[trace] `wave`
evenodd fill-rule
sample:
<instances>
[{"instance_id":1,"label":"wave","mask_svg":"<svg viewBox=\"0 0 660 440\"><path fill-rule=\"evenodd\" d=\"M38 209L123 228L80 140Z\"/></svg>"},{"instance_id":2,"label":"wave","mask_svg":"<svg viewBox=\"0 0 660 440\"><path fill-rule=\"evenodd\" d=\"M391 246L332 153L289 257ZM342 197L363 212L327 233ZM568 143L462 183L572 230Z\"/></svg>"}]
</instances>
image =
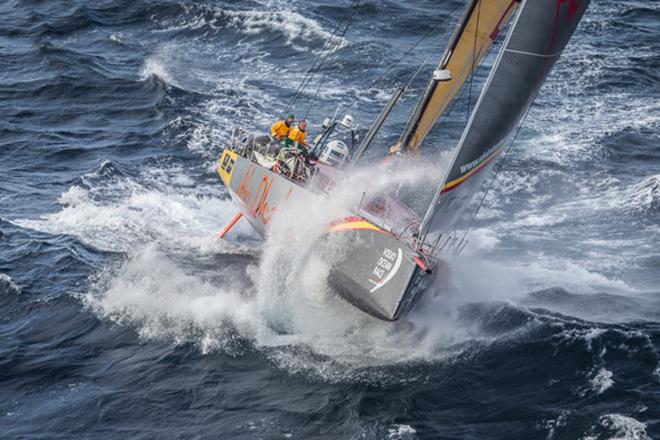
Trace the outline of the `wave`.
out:
<instances>
[{"instance_id":1,"label":"wave","mask_svg":"<svg viewBox=\"0 0 660 440\"><path fill-rule=\"evenodd\" d=\"M627 192L625 200L626 206L631 209L638 210L646 214L660 213L660 174L647 177L643 179L638 183L632 186Z\"/></svg>"},{"instance_id":2,"label":"wave","mask_svg":"<svg viewBox=\"0 0 660 440\"><path fill-rule=\"evenodd\" d=\"M639 421L632 417L615 413L601 416L598 421L598 424L591 428L580 440L598 440L604 438L626 440L652 440L646 430L647 424Z\"/></svg>"},{"instance_id":3,"label":"wave","mask_svg":"<svg viewBox=\"0 0 660 440\"><path fill-rule=\"evenodd\" d=\"M215 6L195 4L191 5L181 5L182 10L171 14L159 14L156 18L160 32L183 33L187 35L205 35L226 34L229 30L237 32L244 37L254 38L260 41L282 41L285 45L301 50L306 50L306 46L322 46L325 41L333 40L333 35L322 27L319 22L296 11L282 7L267 7L262 10L246 10L238 8L226 8ZM334 38L335 41L340 47L345 44L345 39ZM235 40L236 36L227 35Z\"/></svg>"},{"instance_id":4,"label":"wave","mask_svg":"<svg viewBox=\"0 0 660 440\"><path fill-rule=\"evenodd\" d=\"M425 297L420 307L404 320L393 324L381 322L363 314L330 293L325 293L316 278L324 272L307 274L313 279L302 280L303 288L287 291L280 288L281 280L275 280L276 285L265 286L259 281L267 267L253 259L246 264L228 265L228 260L219 257L200 265L198 257L170 255L158 245L148 245L100 274L94 288L85 301L99 316L135 328L142 338L149 340L169 340L179 344L193 344L203 353L220 352L234 355L257 351L276 367L290 374L316 378L327 382L385 384L417 382L424 379L426 366L461 368L489 357L507 356L509 352L532 341L539 350L558 357L557 363L579 354L591 358L579 384L580 392L600 395L615 385L614 372L606 367L605 356L626 356L636 352L654 358L653 344L643 328L622 329L619 325L598 324L554 312L508 302L467 302L455 296ZM642 370L648 375L658 365L645 363ZM283 275L276 269L265 280ZM548 370L550 377L559 373Z\"/></svg>"},{"instance_id":5,"label":"wave","mask_svg":"<svg viewBox=\"0 0 660 440\"><path fill-rule=\"evenodd\" d=\"M651 321L660 319L660 315L652 298L644 295L621 295L602 293L579 294L570 292L564 289L556 287L531 293L525 297L524 304L531 307L541 307L556 311L564 314L594 321L607 322L630 322L644 319Z\"/></svg>"},{"instance_id":6,"label":"wave","mask_svg":"<svg viewBox=\"0 0 660 440\"><path fill-rule=\"evenodd\" d=\"M100 249L118 252L128 252L138 243L145 244L154 241L174 247L195 248L202 251L222 248L223 243L215 241L215 234L220 227L231 218L231 205L219 185L204 188L193 184L181 169L176 167L165 168L159 167L145 168L136 176L128 175L113 163L106 161L101 164L98 169L81 178L79 185L74 185L60 195L58 202L61 207L60 211L44 215L37 219L23 219L14 221L20 226L56 234L71 234ZM235 230L249 238L254 236L249 228L244 225Z\"/></svg>"},{"instance_id":7,"label":"wave","mask_svg":"<svg viewBox=\"0 0 660 440\"><path fill-rule=\"evenodd\" d=\"M592 389L595 393L599 395L609 389L614 385L613 374L612 372L604 368L600 368L593 377L590 382L591 382Z\"/></svg>"},{"instance_id":8,"label":"wave","mask_svg":"<svg viewBox=\"0 0 660 440\"><path fill-rule=\"evenodd\" d=\"M344 40L333 41L332 33L326 32L317 21L306 17L295 11L276 11L272 12L252 11L226 11L230 19L230 24L241 29L241 31L249 35L258 35L263 36L270 32L281 33L286 39L286 44L293 44L301 41L313 41L320 42L331 41L335 44L340 45L345 44Z\"/></svg>"},{"instance_id":9,"label":"wave","mask_svg":"<svg viewBox=\"0 0 660 440\"><path fill-rule=\"evenodd\" d=\"M0 291L3 294L7 293L14 294L20 294L22 290L18 285L14 283L14 282L10 276L0 272Z\"/></svg>"},{"instance_id":10,"label":"wave","mask_svg":"<svg viewBox=\"0 0 660 440\"><path fill-rule=\"evenodd\" d=\"M144 65L140 73L141 80L146 80L154 77L168 85L173 85L178 86L168 71L166 65L160 60L156 57L151 57L145 61Z\"/></svg>"}]
</instances>

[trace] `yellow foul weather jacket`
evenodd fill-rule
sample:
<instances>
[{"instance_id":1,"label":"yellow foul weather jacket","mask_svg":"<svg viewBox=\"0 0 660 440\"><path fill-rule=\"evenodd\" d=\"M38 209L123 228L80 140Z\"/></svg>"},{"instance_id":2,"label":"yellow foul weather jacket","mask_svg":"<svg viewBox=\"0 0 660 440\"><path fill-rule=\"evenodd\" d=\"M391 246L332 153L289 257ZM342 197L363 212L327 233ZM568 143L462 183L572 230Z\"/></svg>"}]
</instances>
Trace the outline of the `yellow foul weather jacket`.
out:
<instances>
[{"instance_id":1,"label":"yellow foul weather jacket","mask_svg":"<svg viewBox=\"0 0 660 440\"><path fill-rule=\"evenodd\" d=\"M289 134L290 128L284 120L278 120L271 128L271 136L277 139L286 139Z\"/></svg>"},{"instance_id":2,"label":"yellow foul weather jacket","mask_svg":"<svg viewBox=\"0 0 660 440\"><path fill-rule=\"evenodd\" d=\"M294 128L289 131L288 137L291 141L296 142L302 145L306 145L305 137L307 132L300 130L298 126L295 126Z\"/></svg>"}]
</instances>

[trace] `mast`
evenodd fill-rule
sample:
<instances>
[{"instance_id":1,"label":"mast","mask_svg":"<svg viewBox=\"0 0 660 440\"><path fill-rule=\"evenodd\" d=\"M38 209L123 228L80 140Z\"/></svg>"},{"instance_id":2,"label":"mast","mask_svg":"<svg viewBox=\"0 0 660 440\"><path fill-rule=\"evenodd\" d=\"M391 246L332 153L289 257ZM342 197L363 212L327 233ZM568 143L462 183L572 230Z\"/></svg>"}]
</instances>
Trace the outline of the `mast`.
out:
<instances>
[{"instance_id":1,"label":"mast","mask_svg":"<svg viewBox=\"0 0 660 440\"><path fill-rule=\"evenodd\" d=\"M438 119L488 52L500 31L507 23L520 0L470 0L467 5L456 27L425 91L415 107L397 144L395 151L417 152L419 146Z\"/></svg>"},{"instance_id":2,"label":"mast","mask_svg":"<svg viewBox=\"0 0 660 440\"><path fill-rule=\"evenodd\" d=\"M351 160L351 164L355 164L360 159L371 144L373 140L396 104L405 91L405 86L398 86L386 105L381 112L370 128L363 141L359 145Z\"/></svg>"},{"instance_id":3,"label":"mast","mask_svg":"<svg viewBox=\"0 0 660 440\"><path fill-rule=\"evenodd\" d=\"M590 0L523 0L520 9L503 45L456 149L450 164L420 227L420 238L430 233L449 231L461 214L500 154L515 127L520 123L531 106L545 80L573 34Z\"/></svg>"}]
</instances>

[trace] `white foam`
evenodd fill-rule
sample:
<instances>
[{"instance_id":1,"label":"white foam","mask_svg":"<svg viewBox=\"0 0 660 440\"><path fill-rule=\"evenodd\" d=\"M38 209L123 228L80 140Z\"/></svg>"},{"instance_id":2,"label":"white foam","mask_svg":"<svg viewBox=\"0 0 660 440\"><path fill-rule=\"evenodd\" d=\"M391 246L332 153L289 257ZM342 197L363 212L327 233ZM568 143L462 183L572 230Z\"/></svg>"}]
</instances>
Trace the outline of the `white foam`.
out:
<instances>
[{"instance_id":1,"label":"white foam","mask_svg":"<svg viewBox=\"0 0 660 440\"><path fill-rule=\"evenodd\" d=\"M647 177L638 183L632 186L627 192L626 196L629 196L621 199L632 209L647 211L655 207L660 207L660 174L656 174Z\"/></svg>"},{"instance_id":2,"label":"white foam","mask_svg":"<svg viewBox=\"0 0 660 440\"><path fill-rule=\"evenodd\" d=\"M590 381L591 387L594 392L598 395L602 394L605 391L610 388L614 385L613 374L612 372L604 368L600 368L594 377Z\"/></svg>"},{"instance_id":3,"label":"white foam","mask_svg":"<svg viewBox=\"0 0 660 440\"><path fill-rule=\"evenodd\" d=\"M557 259L555 255L534 254L532 258L525 255L517 257L509 256L503 259L495 252L500 243L496 233L491 228L479 228L472 231L468 237L469 243L462 255L454 261L453 267L466 292L483 292L483 295L493 295L491 299L518 299L522 295L533 291L557 287L562 287L570 291L584 293L600 293L605 291L625 294L635 292L625 281L607 276L568 259ZM478 278L469 274L480 273ZM500 291L500 295L493 293Z\"/></svg>"},{"instance_id":4,"label":"white foam","mask_svg":"<svg viewBox=\"0 0 660 440\"><path fill-rule=\"evenodd\" d=\"M646 431L647 425L631 417L618 414L607 414L599 418L597 426L591 428L590 433L583 436L580 440L593 440L606 438L609 440L652 440ZM608 437L604 437L600 434L594 434L604 429L607 430Z\"/></svg>"},{"instance_id":5,"label":"white foam","mask_svg":"<svg viewBox=\"0 0 660 440\"><path fill-rule=\"evenodd\" d=\"M561 428L566 426L567 422L568 415L569 415L568 411L562 410L556 419L547 420L544 426L548 431L547 440L552 440L555 438L556 430L557 428Z\"/></svg>"},{"instance_id":6,"label":"white foam","mask_svg":"<svg viewBox=\"0 0 660 440\"><path fill-rule=\"evenodd\" d=\"M215 232L236 212L233 204L226 199L221 185L190 187L189 179L176 177L177 169L145 169L138 179L110 174L99 180L108 164L82 178L89 187L73 186L59 197L60 210L35 219L17 220L20 225L58 234L71 234L100 249L125 252L129 257L95 276L93 291L86 298L87 304L101 316L135 327L143 338L167 338L179 342L194 341L204 353L211 350L232 351L245 342L265 350L276 364L293 372L304 371L333 380L346 380L362 367L428 359L447 359L456 354L454 344L465 341L466 336L458 330L450 312L430 309L418 316L419 322L386 323L367 316L329 292L325 283L327 268L321 261L306 260L306 249L340 211L359 202L360 195L351 190L356 183L368 181L371 191L378 192L392 184L389 178L371 170L362 171L339 188L334 198L318 199L317 206L299 207L277 221L258 267L248 264L245 273L210 263L205 255L255 252L254 248L216 241ZM255 237L247 223L240 221L232 235ZM426 173L418 171L400 175L403 183L416 183ZM439 325L437 317L445 315L448 320ZM331 361L319 361L318 355L330 357ZM294 225L295 235L285 232Z\"/></svg>"},{"instance_id":7,"label":"white foam","mask_svg":"<svg viewBox=\"0 0 660 440\"><path fill-rule=\"evenodd\" d=\"M372 170L366 170L347 179L331 196L307 201L304 206L288 205L286 211L275 218L265 245L258 272L255 277L261 309L266 315L281 321L282 326L295 335L295 340L312 349L314 353L330 356L334 359L351 364L355 361L361 365L378 365L436 356L450 338L442 326L435 326L439 334L434 333L426 340L418 340L421 333L430 331L429 322L423 323L416 321L414 326L406 330L406 324L396 325L379 321L366 315L333 295L324 284L327 268L323 264L308 257L310 248L323 233L330 221L345 215L349 206L357 206L362 194L353 190L362 181L368 180L371 192L375 193L393 185L392 179ZM306 359L294 356L289 353L280 353L276 360L288 369L304 370L309 366ZM400 176L405 181L411 182L424 177L424 173L417 170Z\"/></svg>"},{"instance_id":8,"label":"white foam","mask_svg":"<svg viewBox=\"0 0 660 440\"><path fill-rule=\"evenodd\" d=\"M593 328L585 328L565 330L558 335L558 338L569 345L571 345L579 340L583 340L589 352L593 350L593 342L605 334L606 330L601 328L591 327Z\"/></svg>"},{"instance_id":9,"label":"white foam","mask_svg":"<svg viewBox=\"0 0 660 440\"><path fill-rule=\"evenodd\" d=\"M207 28L213 32L219 31L225 27L232 27L244 35L257 36L263 35L265 39L272 40L275 33L286 37L286 44L302 49L294 43L332 40L341 47L345 44L345 39L340 39L324 29L316 20L303 15L298 11L289 9L289 4L276 4L268 3L257 9L250 10L238 9L231 9L202 5L183 5L185 12L182 16L160 22L160 32L176 32L184 30L196 30Z\"/></svg>"},{"instance_id":10,"label":"white foam","mask_svg":"<svg viewBox=\"0 0 660 440\"><path fill-rule=\"evenodd\" d=\"M69 234L77 236L87 243L100 249L121 252L130 252L137 245L155 242L167 247L208 252L251 252L248 247L237 247L216 239L216 234L233 216L236 211L231 201L226 198L220 184L214 187L190 187L190 181L185 177L176 177L176 170L145 169L140 179L141 183L131 178L108 179L89 189L74 185L59 197L60 211L43 215L38 219L25 219L14 222L21 226L56 234ZM246 222L239 222L232 233L257 238L255 234Z\"/></svg>"},{"instance_id":11,"label":"white foam","mask_svg":"<svg viewBox=\"0 0 660 440\"><path fill-rule=\"evenodd\" d=\"M292 373L314 374L331 381L356 380L376 380L363 368L419 361L450 361L465 350L468 341L488 342L492 340L456 321L456 306L472 300L512 299L529 291L520 281L527 269L510 270L506 263L492 264L478 259L479 253L498 246L498 240L488 229L476 233L477 245L453 269L456 282L449 293L436 298L429 295L420 309L400 323L386 323L367 316L333 294L325 284L327 269L322 262L308 258L308 249L322 233L329 222L342 214L347 207L357 205L362 195L353 188L364 187L375 193L392 188L392 178L378 169L361 170L341 184L331 197L317 199L312 205L295 206L275 219L258 266L248 265L243 272L216 266L211 269L196 263L202 253L255 253L243 247L232 251L232 245L216 241L215 232L236 212L220 185L190 187L192 183L180 169L144 169L138 180L125 177L111 177L90 188L74 186L60 196L61 210L36 220L23 220L20 224L55 233L73 234L98 248L126 252L131 256L118 267L112 267L100 275L88 300L91 307L102 316L136 327L143 338L170 338L177 342L193 341L205 352L212 350L233 351L245 341L266 352L275 364ZM396 175L404 185L415 185L438 175L436 167L419 167ZM254 236L246 222L240 222L233 234ZM235 285L217 281L218 277L237 280ZM475 263L483 277L472 277ZM176 261L182 257L190 262L185 267ZM93 173L85 179L90 186L95 180Z\"/></svg>"},{"instance_id":12,"label":"white foam","mask_svg":"<svg viewBox=\"0 0 660 440\"><path fill-rule=\"evenodd\" d=\"M157 77L168 85L178 85L171 75L167 67L167 63L160 54L158 55L153 55L145 61L140 72L140 79L145 80L151 77Z\"/></svg>"},{"instance_id":13,"label":"white foam","mask_svg":"<svg viewBox=\"0 0 660 440\"><path fill-rule=\"evenodd\" d=\"M283 34L286 38L288 44L292 44L298 40L310 41L315 39L325 41L331 40L340 47L345 43L345 39L332 38L332 34L324 30L320 24L314 20L306 17L295 11L286 10L264 11L258 11L254 10L246 11L236 11L227 10L223 11L231 18L231 24L247 34L254 35L268 34L275 32Z\"/></svg>"},{"instance_id":14,"label":"white foam","mask_svg":"<svg viewBox=\"0 0 660 440\"><path fill-rule=\"evenodd\" d=\"M10 276L3 273L0 273L0 285L3 285L7 287L7 288L15 293L21 293L21 288L16 284L15 283Z\"/></svg>"},{"instance_id":15,"label":"white foam","mask_svg":"<svg viewBox=\"0 0 660 440\"><path fill-rule=\"evenodd\" d=\"M141 336L148 339L168 337L180 343L191 341L198 343L204 352L216 349L221 345L223 350L230 351L233 347L234 329L244 338L249 338L255 334L255 310L251 300L240 295L235 286L228 283L218 286L197 276L189 274L165 255L154 245L150 245L130 258L118 271L109 271L110 279L102 279L98 288L101 292L86 297L87 304L101 315L120 323L137 326Z\"/></svg>"},{"instance_id":16,"label":"white foam","mask_svg":"<svg viewBox=\"0 0 660 440\"><path fill-rule=\"evenodd\" d=\"M388 428L388 438L393 440L406 439L410 439L415 438L416 430L412 426L404 424L397 424Z\"/></svg>"}]
</instances>

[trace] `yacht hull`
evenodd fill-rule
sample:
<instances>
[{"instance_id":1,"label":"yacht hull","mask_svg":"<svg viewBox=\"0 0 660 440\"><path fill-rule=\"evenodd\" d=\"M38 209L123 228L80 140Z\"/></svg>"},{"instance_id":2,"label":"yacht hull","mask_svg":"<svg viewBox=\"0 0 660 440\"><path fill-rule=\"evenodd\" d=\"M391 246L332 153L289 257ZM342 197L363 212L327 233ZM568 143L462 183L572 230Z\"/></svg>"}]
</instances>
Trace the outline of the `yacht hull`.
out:
<instances>
[{"instance_id":1,"label":"yacht hull","mask_svg":"<svg viewBox=\"0 0 660 440\"><path fill-rule=\"evenodd\" d=\"M396 320L411 308L422 287L426 275L423 256L397 237L361 217L347 212L345 216L331 223L323 237L312 246L312 251L330 266L328 283L332 289L358 308L375 317L385 320ZM249 160L230 150L224 150L217 172L245 217L259 234L265 237L270 224L277 212L285 210L288 203L303 203L318 196L309 190L258 164Z\"/></svg>"}]
</instances>

